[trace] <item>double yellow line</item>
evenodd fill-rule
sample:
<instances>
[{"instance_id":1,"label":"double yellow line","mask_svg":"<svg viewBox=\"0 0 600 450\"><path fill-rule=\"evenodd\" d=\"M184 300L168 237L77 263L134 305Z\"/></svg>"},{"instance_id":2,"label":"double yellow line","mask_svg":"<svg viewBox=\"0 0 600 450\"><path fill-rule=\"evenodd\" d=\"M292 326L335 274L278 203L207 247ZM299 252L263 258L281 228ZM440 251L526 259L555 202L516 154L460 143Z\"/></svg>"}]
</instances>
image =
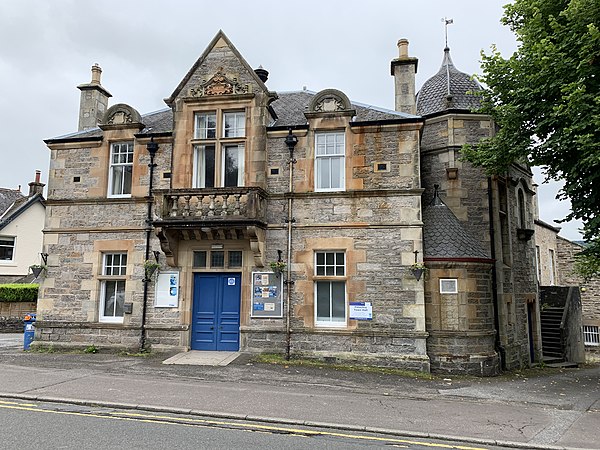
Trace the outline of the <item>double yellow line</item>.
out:
<instances>
[{"instance_id":1,"label":"double yellow line","mask_svg":"<svg viewBox=\"0 0 600 450\"><path fill-rule=\"evenodd\" d=\"M223 428L237 429L243 431L254 431L278 434L284 433L299 437L322 436L379 442L406 448L407 445L418 445L426 447L462 450L487 450L482 448L457 445L434 443L387 437L381 437L326 431L319 431L270 425L250 424L217 420L139 413L132 413L123 411L111 412L104 414L85 412L55 410L42 408L33 403L27 403L0 401L0 408L37 412L107 419L186 426L190 427Z\"/></svg>"}]
</instances>

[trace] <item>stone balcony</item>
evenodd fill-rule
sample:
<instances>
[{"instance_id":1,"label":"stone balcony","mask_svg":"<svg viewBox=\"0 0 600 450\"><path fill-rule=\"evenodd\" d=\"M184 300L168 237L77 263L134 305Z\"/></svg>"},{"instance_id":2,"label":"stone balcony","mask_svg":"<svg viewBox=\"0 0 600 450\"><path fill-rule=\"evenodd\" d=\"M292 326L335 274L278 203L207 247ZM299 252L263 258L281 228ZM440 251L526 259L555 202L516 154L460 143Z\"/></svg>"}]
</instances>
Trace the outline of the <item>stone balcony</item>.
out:
<instances>
[{"instance_id":1,"label":"stone balcony","mask_svg":"<svg viewBox=\"0 0 600 450\"><path fill-rule=\"evenodd\" d=\"M256 187L234 187L230 188L213 188L154 190L154 216L153 225L169 264L176 267L179 241L184 240L213 241L218 240L248 240L254 253L256 265L263 266L262 253L266 223L267 194L263 189Z\"/></svg>"},{"instance_id":2,"label":"stone balcony","mask_svg":"<svg viewBox=\"0 0 600 450\"><path fill-rule=\"evenodd\" d=\"M266 194L263 189L252 187L236 187L234 188L188 189L162 190L155 190L155 210L160 221L179 221L205 223L228 221L257 221L264 222L266 218Z\"/></svg>"}]
</instances>

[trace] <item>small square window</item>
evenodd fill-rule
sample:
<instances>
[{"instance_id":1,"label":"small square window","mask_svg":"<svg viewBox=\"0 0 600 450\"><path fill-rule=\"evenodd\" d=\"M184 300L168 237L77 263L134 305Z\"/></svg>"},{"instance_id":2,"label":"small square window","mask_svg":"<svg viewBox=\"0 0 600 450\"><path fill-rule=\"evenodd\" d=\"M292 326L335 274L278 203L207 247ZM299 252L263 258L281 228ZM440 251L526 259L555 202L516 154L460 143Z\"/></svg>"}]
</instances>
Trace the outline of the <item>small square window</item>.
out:
<instances>
[{"instance_id":1,"label":"small square window","mask_svg":"<svg viewBox=\"0 0 600 450\"><path fill-rule=\"evenodd\" d=\"M454 294L458 293L457 283L457 279L440 279L440 293L443 294Z\"/></svg>"},{"instance_id":2,"label":"small square window","mask_svg":"<svg viewBox=\"0 0 600 450\"><path fill-rule=\"evenodd\" d=\"M205 251L194 251L193 254L193 267L196 268L206 268L207 258L207 252Z\"/></svg>"},{"instance_id":3,"label":"small square window","mask_svg":"<svg viewBox=\"0 0 600 450\"><path fill-rule=\"evenodd\" d=\"M225 258L225 252L223 251L211 251L211 267L216 268L220 268L224 267Z\"/></svg>"},{"instance_id":4,"label":"small square window","mask_svg":"<svg viewBox=\"0 0 600 450\"><path fill-rule=\"evenodd\" d=\"M228 267L233 268L242 267L242 251L229 251L228 254Z\"/></svg>"}]
</instances>

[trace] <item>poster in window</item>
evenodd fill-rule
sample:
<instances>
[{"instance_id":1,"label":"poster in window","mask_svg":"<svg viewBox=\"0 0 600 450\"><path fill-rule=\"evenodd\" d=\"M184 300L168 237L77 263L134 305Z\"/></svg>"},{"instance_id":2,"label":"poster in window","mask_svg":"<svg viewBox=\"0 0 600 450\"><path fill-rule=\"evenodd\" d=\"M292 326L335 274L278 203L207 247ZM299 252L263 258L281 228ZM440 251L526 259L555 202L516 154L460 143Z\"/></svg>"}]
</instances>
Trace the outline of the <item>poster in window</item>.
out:
<instances>
[{"instance_id":1,"label":"poster in window","mask_svg":"<svg viewBox=\"0 0 600 450\"><path fill-rule=\"evenodd\" d=\"M256 318L283 318L283 275L270 272L254 272L252 275L252 298L251 317Z\"/></svg>"},{"instance_id":2,"label":"poster in window","mask_svg":"<svg viewBox=\"0 0 600 450\"><path fill-rule=\"evenodd\" d=\"M171 271L167 272L159 272L155 286L155 295L154 306L158 308L177 308L178 306L179 288L180 290L179 281L179 271Z\"/></svg>"}]
</instances>

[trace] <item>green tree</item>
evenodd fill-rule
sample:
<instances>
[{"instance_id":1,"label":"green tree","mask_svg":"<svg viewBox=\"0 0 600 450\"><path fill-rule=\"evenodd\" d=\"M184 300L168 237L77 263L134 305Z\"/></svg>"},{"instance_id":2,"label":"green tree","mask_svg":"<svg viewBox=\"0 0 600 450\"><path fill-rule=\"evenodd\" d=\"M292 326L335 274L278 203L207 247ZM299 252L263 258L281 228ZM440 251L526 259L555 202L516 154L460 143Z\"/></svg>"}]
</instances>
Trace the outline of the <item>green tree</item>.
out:
<instances>
[{"instance_id":1,"label":"green tree","mask_svg":"<svg viewBox=\"0 0 600 450\"><path fill-rule=\"evenodd\" d=\"M584 237L590 244L584 252L588 262L600 262L600 10L600 0L515 0L512 4L506 5L502 22L514 32L519 43L518 50L507 60L493 47L490 55L482 54L483 75L479 78L485 86L482 95L482 112L492 116L500 128L496 135L477 146L465 147L464 157L477 165L485 167L489 173L504 173L512 162L519 161L544 167L548 179L564 180L564 185L557 198L571 200L572 211L564 220L579 219L584 223Z\"/></svg>"}]
</instances>

